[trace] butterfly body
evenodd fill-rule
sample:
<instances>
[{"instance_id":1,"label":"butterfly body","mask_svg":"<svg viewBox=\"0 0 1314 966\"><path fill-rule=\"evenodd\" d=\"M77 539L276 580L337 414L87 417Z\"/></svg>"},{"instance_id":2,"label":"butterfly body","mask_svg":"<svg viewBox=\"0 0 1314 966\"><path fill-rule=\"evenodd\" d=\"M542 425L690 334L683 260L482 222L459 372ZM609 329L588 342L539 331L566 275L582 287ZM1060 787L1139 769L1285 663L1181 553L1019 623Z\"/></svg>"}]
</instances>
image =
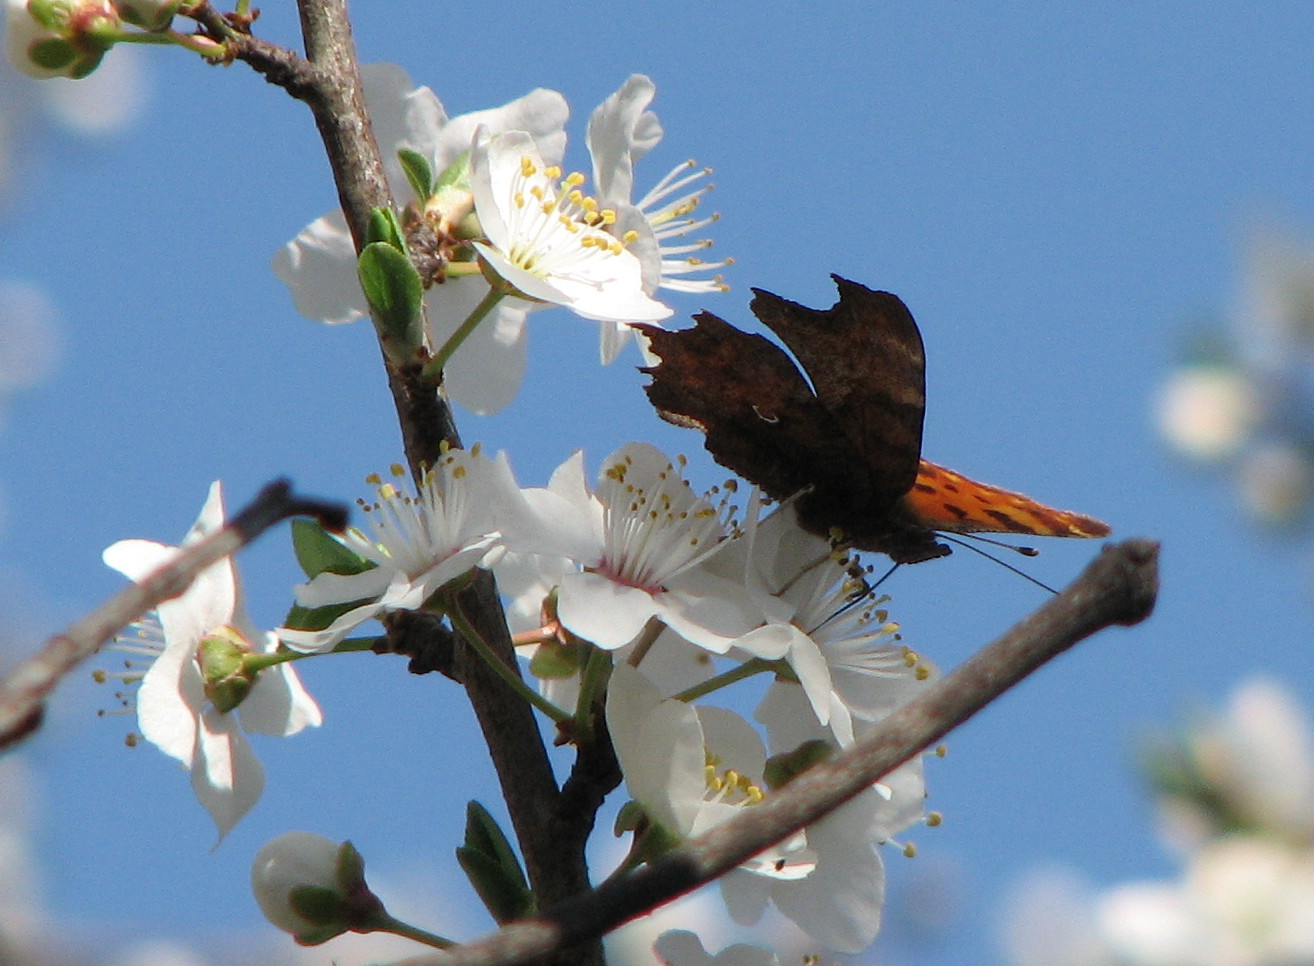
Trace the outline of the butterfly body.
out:
<instances>
[{"instance_id":1,"label":"butterfly body","mask_svg":"<svg viewBox=\"0 0 1314 966\"><path fill-rule=\"evenodd\" d=\"M1110 528L1092 518L1048 507L1018 493L980 483L920 458L925 396L925 359L921 336L907 307L896 297L835 276L841 299L829 310L815 310L756 289L751 310L785 343L804 370L770 340L739 330L708 312L695 316L696 327L675 332L638 324L661 363L642 370L653 377L646 390L658 413L673 423L700 428L712 457L780 501L794 497L802 527L825 537L837 530L855 548L885 553L898 563L914 563L948 554L951 549L937 540L935 531L1017 533L1060 536L1104 536Z\"/></svg>"}]
</instances>

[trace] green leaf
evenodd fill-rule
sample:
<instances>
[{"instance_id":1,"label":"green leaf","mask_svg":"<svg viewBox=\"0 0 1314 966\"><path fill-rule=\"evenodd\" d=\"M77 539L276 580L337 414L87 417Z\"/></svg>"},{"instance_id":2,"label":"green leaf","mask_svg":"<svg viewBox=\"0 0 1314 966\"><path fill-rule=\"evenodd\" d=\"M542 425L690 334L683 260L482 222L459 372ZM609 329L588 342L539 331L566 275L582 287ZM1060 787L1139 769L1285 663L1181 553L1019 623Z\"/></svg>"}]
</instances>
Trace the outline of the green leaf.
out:
<instances>
[{"instance_id":1,"label":"green leaf","mask_svg":"<svg viewBox=\"0 0 1314 966\"><path fill-rule=\"evenodd\" d=\"M499 925L523 917L533 911L534 905L532 896L522 882L507 876L506 871L494 858L474 849L459 847L455 850L457 860L478 895L490 914Z\"/></svg>"},{"instance_id":2,"label":"green leaf","mask_svg":"<svg viewBox=\"0 0 1314 966\"><path fill-rule=\"evenodd\" d=\"M314 578L324 571L342 575L355 575L374 568L376 564L347 547L326 530L316 521L305 519L293 519L291 526L293 547L298 562L308 578Z\"/></svg>"},{"instance_id":3,"label":"green leaf","mask_svg":"<svg viewBox=\"0 0 1314 966\"><path fill-rule=\"evenodd\" d=\"M403 253L407 251L404 229L396 212L389 208L377 207L372 209L370 219L367 225L366 239L367 243L383 242Z\"/></svg>"},{"instance_id":4,"label":"green leaf","mask_svg":"<svg viewBox=\"0 0 1314 966\"><path fill-rule=\"evenodd\" d=\"M495 818L477 800L468 803L464 845L456 850L457 859L491 915L500 923L524 916L533 910L534 900L517 857Z\"/></svg>"},{"instance_id":5,"label":"green leaf","mask_svg":"<svg viewBox=\"0 0 1314 966\"><path fill-rule=\"evenodd\" d=\"M362 251L358 263L358 272L363 291L371 307L382 336L404 355L407 350L420 345L421 314L423 295L423 281L406 254L387 242L372 242Z\"/></svg>"},{"instance_id":6,"label":"green leaf","mask_svg":"<svg viewBox=\"0 0 1314 966\"><path fill-rule=\"evenodd\" d=\"M470 151L465 151L442 172L434 183L430 194L434 194L441 189L451 187L468 190L470 186L471 159Z\"/></svg>"},{"instance_id":7,"label":"green leaf","mask_svg":"<svg viewBox=\"0 0 1314 966\"><path fill-rule=\"evenodd\" d=\"M405 174L416 196L421 203L426 202L432 193L434 187L432 166L427 158L417 152L407 149L399 149L398 158Z\"/></svg>"},{"instance_id":8,"label":"green leaf","mask_svg":"<svg viewBox=\"0 0 1314 966\"><path fill-rule=\"evenodd\" d=\"M518 860L506 836L493 816L478 801L470 801L467 807L467 819L465 833L465 847L475 849L496 860L509 872L518 877L521 884L525 885L526 881Z\"/></svg>"}]
</instances>

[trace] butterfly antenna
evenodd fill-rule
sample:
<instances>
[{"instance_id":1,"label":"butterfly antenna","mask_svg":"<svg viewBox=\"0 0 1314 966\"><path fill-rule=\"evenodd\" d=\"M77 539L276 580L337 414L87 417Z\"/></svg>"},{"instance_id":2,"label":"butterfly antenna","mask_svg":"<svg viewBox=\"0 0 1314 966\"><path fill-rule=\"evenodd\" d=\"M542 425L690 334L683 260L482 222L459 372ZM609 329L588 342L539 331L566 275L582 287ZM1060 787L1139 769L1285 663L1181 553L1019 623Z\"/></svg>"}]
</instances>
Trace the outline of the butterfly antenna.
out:
<instances>
[{"instance_id":1,"label":"butterfly antenna","mask_svg":"<svg viewBox=\"0 0 1314 966\"><path fill-rule=\"evenodd\" d=\"M963 538L973 540L1003 549L1013 551L1025 557L1038 557L1040 552L1038 548L1027 546L1019 546L983 536L975 533L966 533L959 535Z\"/></svg>"},{"instance_id":2,"label":"butterfly antenna","mask_svg":"<svg viewBox=\"0 0 1314 966\"><path fill-rule=\"evenodd\" d=\"M1056 590L1030 574L998 557L963 539L940 532L938 536L943 539L976 553L988 559L1054 595L1059 594ZM980 537L974 537L976 540L1002 548L1008 548L1022 553L1026 556L1036 556L1039 552L1034 548L1020 547Z\"/></svg>"},{"instance_id":3,"label":"butterfly antenna","mask_svg":"<svg viewBox=\"0 0 1314 966\"><path fill-rule=\"evenodd\" d=\"M850 570L849 577L859 581L859 585L851 592L849 600L840 608L828 616L807 633L814 633L830 622L835 620L865 601L872 601L875 596L875 590L902 565L896 562L876 582L869 582L859 565L856 571Z\"/></svg>"}]
</instances>

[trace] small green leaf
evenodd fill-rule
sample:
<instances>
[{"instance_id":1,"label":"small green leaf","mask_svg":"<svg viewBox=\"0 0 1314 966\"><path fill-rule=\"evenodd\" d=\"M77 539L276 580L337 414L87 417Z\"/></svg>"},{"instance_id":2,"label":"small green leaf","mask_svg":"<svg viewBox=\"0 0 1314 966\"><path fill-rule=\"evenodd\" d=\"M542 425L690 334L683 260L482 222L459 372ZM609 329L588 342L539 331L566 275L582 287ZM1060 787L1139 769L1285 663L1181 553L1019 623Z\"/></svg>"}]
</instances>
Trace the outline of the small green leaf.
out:
<instances>
[{"instance_id":1,"label":"small green leaf","mask_svg":"<svg viewBox=\"0 0 1314 966\"><path fill-rule=\"evenodd\" d=\"M358 272L363 291L371 307L382 336L404 355L406 351L420 345L421 315L423 295L423 281L406 254L387 242L372 242L363 249L358 262Z\"/></svg>"},{"instance_id":2,"label":"small green leaf","mask_svg":"<svg viewBox=\"0 0 1314 966\"><path fill-rule=\"evenodd\" d=\"M464 152L442 172L434 183L430 194L434 194L443 188L454 187L459 189L468 190L470 185L471 159L470 151Z\"/></svg>"},{"instance_id":3,"label":"small green leaf","mask_svg":"<svg viewBox=\"0 0 1314 966\"><path fill-rule=\"evenodd\" d=\"M372 209L366 235L367 243L383 242L403 253L407 250L404 230L397 213L390 208L378 207Z\"/></svg>"},{"instance_id":4,"label":"small green leaf","mask_svg":"<svg viewBox=\"0 0 1314 966\"><path fill-rule=\"evenodd\" d=\"M407 149L400 149L398 153L398 158L405 174L418 200L422 203L428 200L433 190L433 174L432 167L428 159L417 152Z\"/></svg>"},{"instance_id":5,"label":"small green leaf","mask_svg":"<svg viewBox=\"0 0 1314 966\"><path fill-rule=\"evenodd\" d=\"M476 850L496 860L508 874L518 879L523 888L527 884L518 860L506 836L493 816L478 801L470 801L467 807L467 819L465 833L465 848Z\"/></svg>"},{"instance_id":6,"label":"small green leaf","mask_svg":"<svg viewBox=\"0 0 1314 966\"><path fill-rule=\"evenodd\" d=\"M500 924L523 917L533 911L534 905L532 895L523 883L507 876L503 867L494 859L480 851L459 846L455 851L457 860L476 892L495 921Z\"/></svg>"},{"instance_id":7,"label":"small green leaf","mask_svg":"<svg viewBox=\"0 0 1314 966\"><path fill-rule=\"evenodd\" d=\"M374 568L376 564L347 547L326 530L316 521L305 519L293 519L291 529L294 551L299 564L308 578L313 578L324 572L346 575L358 574Z\"/></svg>"},{"instance_id":8,"label":"small green leaf","mask_svg":"<svg viewBox=\"0 0 1314 966\"><path fill-rule=\"evenodd\" d=\"M456 850L457 859L491 915L500 923L526 915L533 909L534 901L518 859L495 818L477 800L468 803L464 845Z\"/></svg>"}]
</instances>

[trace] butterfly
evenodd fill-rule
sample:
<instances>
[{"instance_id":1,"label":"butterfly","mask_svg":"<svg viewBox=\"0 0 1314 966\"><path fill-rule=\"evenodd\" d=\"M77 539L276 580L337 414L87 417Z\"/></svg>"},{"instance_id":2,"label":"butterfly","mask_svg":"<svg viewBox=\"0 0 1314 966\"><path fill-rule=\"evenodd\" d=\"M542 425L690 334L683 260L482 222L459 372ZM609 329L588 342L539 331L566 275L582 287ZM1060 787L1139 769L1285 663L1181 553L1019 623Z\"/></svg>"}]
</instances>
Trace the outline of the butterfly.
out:
<instances>
[{"instance_id":1,"label":"butterfly","mask_svg":"<svg viewBox=\"0 0 1314 966\"><path fill-rule=\"evenodd\" d=\"M694 316L695 328L675 331L636 324L660 362L640 370L652 378L645 390L659 414L670 422L703 430L708 451L720 463L781 501L794 497L800 524L808 531L831 538L838 530L844 545L888 555L895 563L916 563L951 553L936 534L982 532L1071 537L1100 537L1111 533L1108 525L1082 514L1054 509L1021 494L978 482L920 458L925 400L925 357L921 335L909 310L897 296L834 276L840 300L828 310L811 309L757 288L749 308L783 341L803 369L769 339L742 331L707 311Z\"/></svg>"}]
</instances>

